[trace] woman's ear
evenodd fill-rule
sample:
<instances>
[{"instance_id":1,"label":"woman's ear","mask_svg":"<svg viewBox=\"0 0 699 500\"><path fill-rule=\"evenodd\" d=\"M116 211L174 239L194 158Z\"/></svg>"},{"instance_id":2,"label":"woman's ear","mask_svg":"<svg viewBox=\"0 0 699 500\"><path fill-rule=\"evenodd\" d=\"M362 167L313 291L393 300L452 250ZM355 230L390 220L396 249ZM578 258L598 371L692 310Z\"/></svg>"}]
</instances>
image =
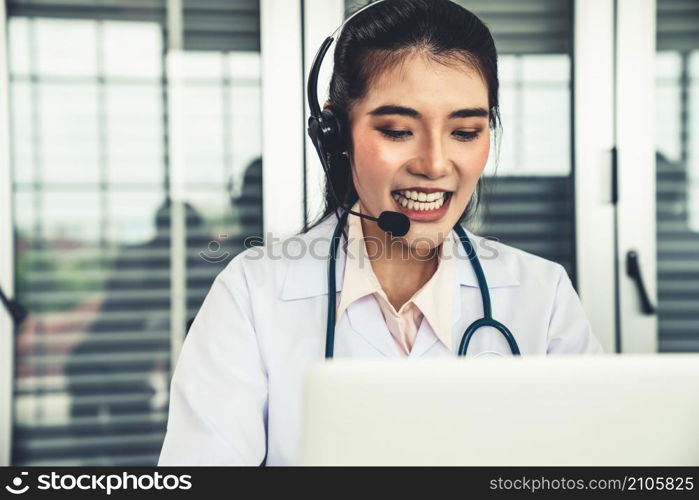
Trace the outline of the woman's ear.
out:
<instances>
[{"instance_id":1,"label":"woman's ear","mask_svg":"<svg viewBox=\"0 0 699 500\"><path fill-rule=\"evenodd\" d=\"M326 100L323 106L323 109L326 109L330 107L331 106L331 102L328 100Z\"/></svg>"}]
</instances>

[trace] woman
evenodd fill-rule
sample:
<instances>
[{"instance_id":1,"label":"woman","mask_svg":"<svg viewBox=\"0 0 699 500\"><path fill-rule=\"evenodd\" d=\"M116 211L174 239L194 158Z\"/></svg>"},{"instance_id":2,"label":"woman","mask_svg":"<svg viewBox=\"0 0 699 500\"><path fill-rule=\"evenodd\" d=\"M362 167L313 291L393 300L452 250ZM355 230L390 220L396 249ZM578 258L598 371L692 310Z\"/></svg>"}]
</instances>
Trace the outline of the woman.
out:
<instances>
[{"instance_id":1,"label":"woman","mask_svg":"<svg viewBox=\"0 0 699 500\"><path fill-rule=\"evenodd\" d=\"M324 358L328 309L328 250L340 216L347 216L346 208L375 217L385 211L401 212L409 218L409 232L400 238L380 228L374 221L349 215L335 265L337 301L334 346L334 357L409 357L454 356L465 329L485 312L475 271L453 227L473 212L480 177L488 159L491 133L499 118L496 50L488 29L476 16L448 0L384 0L348 20L337 43L327 106L346 122L347 150L331 158L325 210L318 223L298 237L244 251L217 277L185 341L172 382L168 429L159 464L292 464L298 453L302 381L309 364ZM492 316L510 328L521 354L601 353L566 271L558 264L467 233L478 253L492 301ZM466 355L511 355L510 346L502 333L486 326L474 334ZM339 211L332 189L343 204Z\"/></svg>"}]
</instances>

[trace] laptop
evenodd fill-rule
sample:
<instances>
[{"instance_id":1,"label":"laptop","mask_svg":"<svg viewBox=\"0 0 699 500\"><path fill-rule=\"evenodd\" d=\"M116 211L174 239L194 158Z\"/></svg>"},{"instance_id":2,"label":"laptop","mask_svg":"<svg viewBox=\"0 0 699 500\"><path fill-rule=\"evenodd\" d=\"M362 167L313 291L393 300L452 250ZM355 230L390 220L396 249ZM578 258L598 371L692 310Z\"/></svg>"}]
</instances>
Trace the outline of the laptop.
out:
<instances>
[{"instance_id":1,"label":"laptop","mask_svg":"<svg viewBox=\"0 0 699 500\"><path fill-rule=\"evenodd\" d=\"M578 355L426 360L393 359L389 360L336 359L311 366L305 380L300 455L301 465L452 465L505 466L656 466L699 465L699 354L627 354L623 355Z\"/></svg>"}]
</instances>

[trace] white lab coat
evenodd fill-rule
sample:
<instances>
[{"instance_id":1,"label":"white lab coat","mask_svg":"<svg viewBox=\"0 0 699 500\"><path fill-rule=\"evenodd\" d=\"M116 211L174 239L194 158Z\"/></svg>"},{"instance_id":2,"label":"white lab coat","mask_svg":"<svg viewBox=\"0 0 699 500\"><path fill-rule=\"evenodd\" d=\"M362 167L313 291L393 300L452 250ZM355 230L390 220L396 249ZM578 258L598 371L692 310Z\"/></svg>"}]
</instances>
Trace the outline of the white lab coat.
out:
<instances>
[{"instance_id":1,"label":"white lab coat","mask_svg":"<svg viewBox=\"0 0 699 500\"><path fill-rule=\"evenodd\" d=\"M269 246L250 248L240 254L217 276L184 342L171 383L169 421L158 465L292 464L298 459L302 384L308 365L324 358L327 304L327 254L336 219L333 215L307 233ZM493 317L506 325L514 335L522 354L600 353L603 347L593 335L578 297L562 265L467 232L479 256L490 289ZM400 353L372 296L367 296L349 305L336 329L335 357L400 357ZM457 245L461 258L455 259L453 295L453 352L457 348L466 327L483 315L478 282L461 244ZM455 356L440 342L427 321L421 323L409 358ZM511 355L504 337L494 329L482 328L473 336L467 355L492 354ZM343 280L345 255L340 244L336 267L338 302Z\"/></svg>"}]
</instances>

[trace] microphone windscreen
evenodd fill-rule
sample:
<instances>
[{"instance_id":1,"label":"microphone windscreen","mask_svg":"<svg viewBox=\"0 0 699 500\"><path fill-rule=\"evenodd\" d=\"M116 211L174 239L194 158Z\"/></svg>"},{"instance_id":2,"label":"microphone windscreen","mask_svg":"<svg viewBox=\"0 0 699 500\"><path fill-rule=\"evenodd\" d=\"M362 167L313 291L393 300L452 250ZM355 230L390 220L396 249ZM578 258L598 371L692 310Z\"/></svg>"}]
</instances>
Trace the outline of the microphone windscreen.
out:
<instances>
[{"instance_id":1,"label":"microphone windscreen","mask_svg":"<svg viewBox=\"0 0 699 500\"><path fill-rule=\"evenodd\" d=\"M390 211L383 211L378 218L378 224L381 229L392 234L393 236L397 237L404 236L409 231L410 225L410 221L408 217L400 212Z\"/></svg>"}]
</instances>

